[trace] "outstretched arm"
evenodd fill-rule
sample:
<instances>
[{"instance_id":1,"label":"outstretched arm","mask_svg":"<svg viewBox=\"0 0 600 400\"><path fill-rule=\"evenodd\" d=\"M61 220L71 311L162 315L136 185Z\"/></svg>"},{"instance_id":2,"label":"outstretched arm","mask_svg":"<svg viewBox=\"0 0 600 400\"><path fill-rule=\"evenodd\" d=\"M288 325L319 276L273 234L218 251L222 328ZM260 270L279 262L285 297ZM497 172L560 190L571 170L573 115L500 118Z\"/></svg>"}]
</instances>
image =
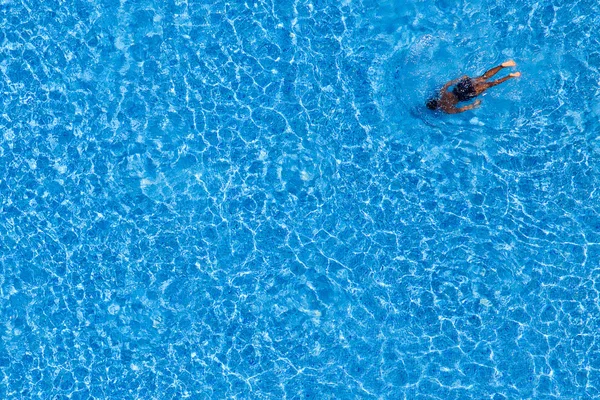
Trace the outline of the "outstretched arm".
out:
<instances>
[{"instance_id":1,"label":"outstretched arm","mask_svg":"<svg viewBox=\"0 0 600 400\"><path fill-rule=\"evenodd\" d=\"M445 91L451 86L455 84L461 80L465 78L469 78L466 75L448 82L444 85L441 91L443 92Z\"/></svg>"},{"instance_id":2,"label":"outstretched arm","mask_svg":"<svg viewBox=\"0 0 600 400\"><path fill-rule=\"evenodd\" d=\"M455 114L460 113L477 108L481 105L481 100L476 100L474 103L460 108L453 107L444 111L448 112L447 113L451 114Z\"/></svg>"}]
</instances>

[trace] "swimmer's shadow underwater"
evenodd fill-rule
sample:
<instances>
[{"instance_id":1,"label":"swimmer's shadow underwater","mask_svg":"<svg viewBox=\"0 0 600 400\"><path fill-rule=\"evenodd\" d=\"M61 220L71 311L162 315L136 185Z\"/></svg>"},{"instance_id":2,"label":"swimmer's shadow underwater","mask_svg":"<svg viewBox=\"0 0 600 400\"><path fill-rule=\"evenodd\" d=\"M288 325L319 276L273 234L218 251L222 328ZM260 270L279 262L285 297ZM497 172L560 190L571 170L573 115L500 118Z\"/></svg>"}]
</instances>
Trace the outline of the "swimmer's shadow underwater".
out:
<instances>
[{"instance_id":1,"label":"swimmer's shadow underwater","mask_svg":"<svg viewBox=\"0 0 600 400\"><path fill-rule=\"evenodd\" d=\"M448 82L433 96L428 99L426 103L427 108L434 111L442 111L448 114L456 114L471 110L480 106L481 100L478 99L471 104L461 107L457 107L458 103L472 100L483 93L488 89L498 85L512 78L521 76L520 72L515 72L495 81L487 81L504 68L517 66L513 60L509 60L487 71L482 75L475 78L471 78L466 75ZM451 91L449 87L453 87Z\"/></svg>"}]
</instances>

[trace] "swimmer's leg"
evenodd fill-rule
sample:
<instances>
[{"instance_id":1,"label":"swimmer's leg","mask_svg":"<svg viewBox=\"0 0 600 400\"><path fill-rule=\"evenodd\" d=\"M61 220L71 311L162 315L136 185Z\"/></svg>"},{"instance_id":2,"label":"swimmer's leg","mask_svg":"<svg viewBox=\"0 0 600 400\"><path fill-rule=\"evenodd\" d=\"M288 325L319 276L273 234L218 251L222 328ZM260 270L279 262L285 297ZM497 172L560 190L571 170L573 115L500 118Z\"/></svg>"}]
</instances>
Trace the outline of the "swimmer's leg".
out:
<instances>
[{"instance_id":1,"label":"swimmer's leg","mask_svg":"<svg viewBox=\"0 0 600 400\"><path fill-rule=\"evenodd\" d=\"M496 67L493 68L485 72L480 78L483 78L483 80L486 80L490 78L500 71L503 68L515 66L516 64L513 60L509 60Z\"/></svg>"},{"instance_id":2,"label":"swimmer's leg","mask_svg":"<svg viewBox=\"0 0 600 400\"><path fill-rule=\"evenodd\" d=\"M500 66L495 67L485 72L481 77L484 80L486 80L490 78L499 72L499 71L504 68L500 65Z\"/></svg>"},{"instance_id":3,"label":"swimmer's leg","mask_svg":"<svg viewBox=\"0 0 600 400\"><path fill-rule=\"evenodd\" d=\"M477 95L481 94L484 91L492 87L500 84L512 78L518 77L521 76L520 72L514 72L516 73L512 73L507 76L492 82L486 82L476 85L476 91Z\"/></svg>"}]
</instances>

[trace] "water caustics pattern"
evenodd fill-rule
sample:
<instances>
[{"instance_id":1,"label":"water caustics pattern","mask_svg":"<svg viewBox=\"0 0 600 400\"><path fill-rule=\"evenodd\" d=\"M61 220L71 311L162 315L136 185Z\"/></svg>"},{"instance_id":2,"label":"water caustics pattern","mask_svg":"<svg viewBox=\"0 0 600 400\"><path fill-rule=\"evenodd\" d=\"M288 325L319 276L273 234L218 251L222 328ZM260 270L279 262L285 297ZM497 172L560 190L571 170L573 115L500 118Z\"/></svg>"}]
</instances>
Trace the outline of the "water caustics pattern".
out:
<instances>
[{"instance_id":1,"label":"water caustics pattern","mask_svg":"<svg viewBox=\"0 0 600 400\"><path fill-rule=\"evenodd\" d=\"M600 397L600 192L600 40L600 6L596 0L364 1L357 0L111 1L2 1L0 8L0 336L0 399L588 399ZM523 76L488 91L479 109L459 115L436 115L423 107L424 100L443 82L464 74L474 76L507 59L515 59Z\"/></svg>"}]
</instances>

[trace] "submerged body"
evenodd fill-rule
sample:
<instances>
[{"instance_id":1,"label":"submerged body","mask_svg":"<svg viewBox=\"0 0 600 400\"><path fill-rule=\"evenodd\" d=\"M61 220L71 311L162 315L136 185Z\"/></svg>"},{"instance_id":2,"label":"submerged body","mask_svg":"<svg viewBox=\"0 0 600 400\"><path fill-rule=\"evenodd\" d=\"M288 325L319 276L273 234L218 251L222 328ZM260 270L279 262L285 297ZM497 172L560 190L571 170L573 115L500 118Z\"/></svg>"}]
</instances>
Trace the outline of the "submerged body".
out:
<instances>
[{"instance_id":1,"label":"submerged body","mask_svg":"<svg viewBox=\"0 0 600 400\"><path fill-rule=\"evenodd\" d=\"M481 101L477 99L474 103L458 108L457 104L462 101L468 101L476 97L489 88L504 82L509 79L520 76L520 72L512 73L505 77L495 81L490 82L486 81L493 76L503 68L515 66L515 62L511 60L491 69L481 76L476 78L472 78L465 76L446 83L442 89L438 98L433 98L428 100L427 105L429 109L435 110L439 109L447 113L455 114L470 110L479 106ZM453 85L455 86L452 91L447 90Z\"/></svg>"}]
</instances>

